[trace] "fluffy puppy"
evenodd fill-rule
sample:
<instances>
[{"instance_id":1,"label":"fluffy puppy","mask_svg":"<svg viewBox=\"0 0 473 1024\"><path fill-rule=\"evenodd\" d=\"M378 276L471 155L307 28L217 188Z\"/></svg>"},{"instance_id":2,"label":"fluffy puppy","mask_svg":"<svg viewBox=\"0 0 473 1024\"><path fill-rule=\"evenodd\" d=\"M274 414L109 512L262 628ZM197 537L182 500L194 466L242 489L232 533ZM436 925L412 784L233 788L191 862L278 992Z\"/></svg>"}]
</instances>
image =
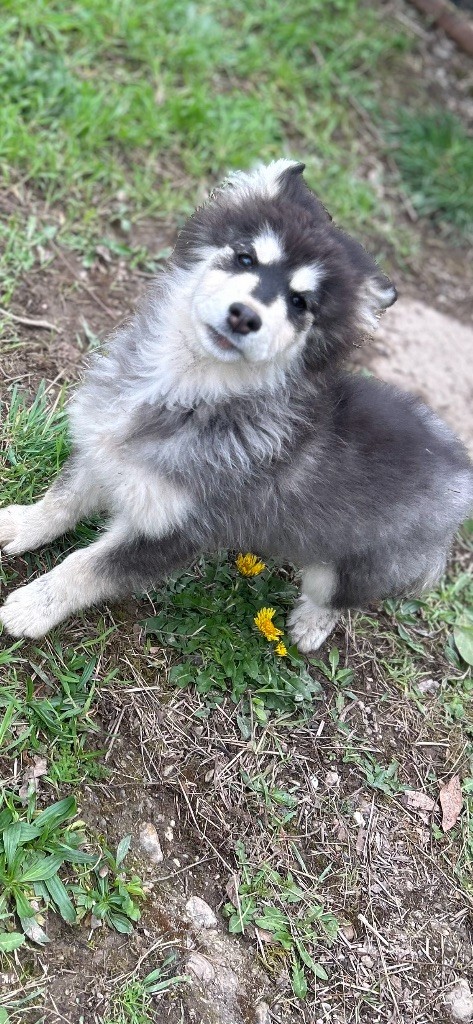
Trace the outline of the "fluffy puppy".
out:
<instances>
[{"instance_id":1,"label":"fluffy puppy","mask_svg":"<svg viewBox=\"0 0 473 1024\"><path fill-rule=\"evenodd\" d=\"M338 229L302 178L303 165L281 159L252 172L234 174L184 226L169 265L135 316L114 334L104 352L93 361L69 408L73 451L59 478L35 506L12 506L0 512L0 543L8 556L46 544L75 525L80 518L99 510L109 514L108 526L93 545L71 554L50 572L10 594L0 614L11 634L38 638L69 615L92 604L143 590L203 553L230 547L288 560L302 570L302 594L289 620L293 638L304 652L319 647L344 609L424 590L440 576L453 535L473 503L473 472L463 446L434 414L414 398L377 381L342 372L340 362L375 324L379 313L395 301L396 290L358 243Z\"/></svg>"}]
</instances>

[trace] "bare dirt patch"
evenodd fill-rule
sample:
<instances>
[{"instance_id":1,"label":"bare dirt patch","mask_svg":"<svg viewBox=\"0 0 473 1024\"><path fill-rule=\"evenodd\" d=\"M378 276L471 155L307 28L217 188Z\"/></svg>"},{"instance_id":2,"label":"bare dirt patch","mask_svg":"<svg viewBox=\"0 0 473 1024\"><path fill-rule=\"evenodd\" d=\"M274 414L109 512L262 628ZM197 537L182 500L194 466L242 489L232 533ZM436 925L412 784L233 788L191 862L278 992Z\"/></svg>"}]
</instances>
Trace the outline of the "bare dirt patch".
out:
<instances>
[{"instance_id":1,"label":"bare dirt patch","mask_svg":"<svg viewBox=\"0 0 473 1024\"><path fill-rule=\"evenodd\" d=\"M445 419L469 448L473 452L473 328L415 299L401 297L397 304L385 314L373 343L366 352L369 368L378 376L420 396Z\"/></svg>"}]
</instances>

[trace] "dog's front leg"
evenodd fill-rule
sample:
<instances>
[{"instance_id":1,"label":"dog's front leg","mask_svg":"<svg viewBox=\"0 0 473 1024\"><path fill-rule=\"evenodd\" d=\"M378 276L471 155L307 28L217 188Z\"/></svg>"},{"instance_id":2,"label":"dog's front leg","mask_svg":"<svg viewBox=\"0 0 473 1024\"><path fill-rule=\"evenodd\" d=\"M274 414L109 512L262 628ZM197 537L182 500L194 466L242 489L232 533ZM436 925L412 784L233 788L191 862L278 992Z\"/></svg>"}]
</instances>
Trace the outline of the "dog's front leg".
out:
<instances>
[{"instance_id":1,"label":"dog's front leg","mask_svg":"<svg viewBox=\"0 0 473 1024\"><path fill-rule=\"evenodd\" d=\"M0 546L7 555L17 555L48 543L75 526L80 519L98 510L100 506L100 495L98 487L91 478L90 469L81 461L79 456L70 456L62 471L42 499L31 505L12 505L0 510Z\"/></svg>"},{"instance_id":2,"label":"dog's front leg","mask_svg":"<svg viewBox=\"0 0 473 1024\"><path fill-rule=\"evenodd\" d=\"M327 563L320 563L304 568L302 579L302 593L290 615L288 622L293 642L297 644L300 651L306 653L317 650L333 630L341 614L340 610L333 606L333 598L337 590L338 577L334 568Z\"/></svg>"},{"instance_id":3,"label":"dog's front leg","mask_svg":"<svg viewBox=\"0 0 473 1024\"><path fill-rule=\"evenodd\" d=\"M0 611L0 620L8 632L15 636L39 638L70 615L106 599L115 599L146 588L174 570L191 561L199 552L199 548L178 530L156 540L138 536L131 539L126 525L117 520L100 539L88 547L73 553L51 571L11 594Z\"/></svg>"}]
</instances>

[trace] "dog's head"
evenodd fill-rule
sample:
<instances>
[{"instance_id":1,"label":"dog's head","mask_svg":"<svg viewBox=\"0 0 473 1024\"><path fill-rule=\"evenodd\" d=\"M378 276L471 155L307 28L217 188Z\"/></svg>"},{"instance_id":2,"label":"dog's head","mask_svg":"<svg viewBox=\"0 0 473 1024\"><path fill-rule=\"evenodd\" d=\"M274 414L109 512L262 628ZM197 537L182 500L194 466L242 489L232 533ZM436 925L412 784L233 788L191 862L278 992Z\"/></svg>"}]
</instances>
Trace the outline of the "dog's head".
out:
<instances>
[{"instance_id":1,"label":"dog's head","mask_svg":"<svg viewBox=\"0 0 473 1024\"><path fill-rule=\"evenodd\" d=\"M179 237L173 260L185 277L185 290L197 345L220 362L255 364L275 361L284 367L302 352L309 363L319 368L342 357L361 335L375 329L377 315L396 300L396 290L359 243L336 227L327 212L302 178L303 164L280 160L251 172L233 174L186 223Z\"/></svg>"}]
</instances>

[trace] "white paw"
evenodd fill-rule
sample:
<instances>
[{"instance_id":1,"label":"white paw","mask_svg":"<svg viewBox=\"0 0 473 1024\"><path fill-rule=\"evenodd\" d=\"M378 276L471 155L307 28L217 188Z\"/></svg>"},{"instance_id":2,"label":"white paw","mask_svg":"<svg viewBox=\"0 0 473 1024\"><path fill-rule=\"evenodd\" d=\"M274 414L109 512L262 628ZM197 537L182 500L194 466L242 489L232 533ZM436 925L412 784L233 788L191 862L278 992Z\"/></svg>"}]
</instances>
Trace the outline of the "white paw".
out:
<instances>
[{"instance_id":1,"label":"white paw","mask_svg":"<svg viewBox=\"0 0 473 1024\"><path fill-rule=\"evenodd\" d=\"M51 572L30 583L14 591L7 599L0 611L0 620L7 631L15 637L23 636L36 639L41 637L60 622L69 612L67 605L57 592L53 581L50 580Z\"/></svg>"},{"instance_id":2,"label":"white paw","mask_svg":"<svg viewBox=\"0 0 473 1024\"><path fill-rule=\"evenodd\" d=\"M29 506L13 505L0 510L0 547L8 555L17 555L40 546L44 542L48 532L44 517L38 506L38 504Z\"/></svg>"},{"instance_id":3,"label":"white paw","mask_svg":"<svg viewBox=\"0 0 473 1024\"><path fill-rule=\"evenodd\" d=\"M318 649L334 628L339 618L337 610L318 608L307 596L302 595L289 616L288 625L292 639L302 653L307 653Z\"/></svg>"}]
</instances>

